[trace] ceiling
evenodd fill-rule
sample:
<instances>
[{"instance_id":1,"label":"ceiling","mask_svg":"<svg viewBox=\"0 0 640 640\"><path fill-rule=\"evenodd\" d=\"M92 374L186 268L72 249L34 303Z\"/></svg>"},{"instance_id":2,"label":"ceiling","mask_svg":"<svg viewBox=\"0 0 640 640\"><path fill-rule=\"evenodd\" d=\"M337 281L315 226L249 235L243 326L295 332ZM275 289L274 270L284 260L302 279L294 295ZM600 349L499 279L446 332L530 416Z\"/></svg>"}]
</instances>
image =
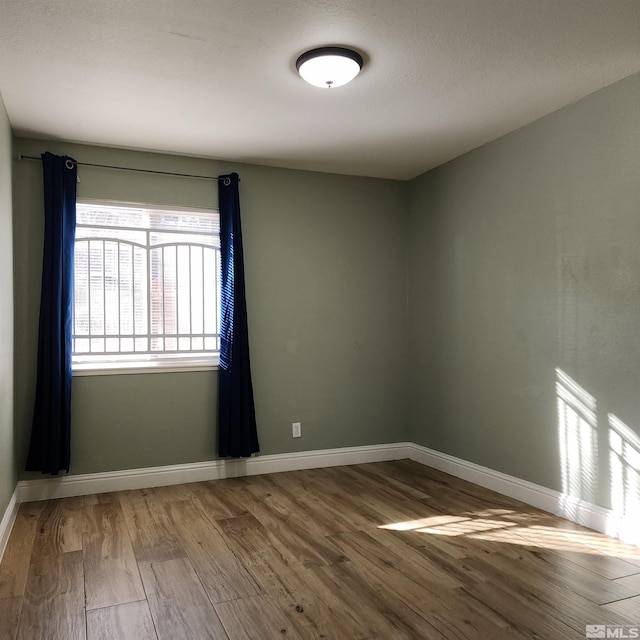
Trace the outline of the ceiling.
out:
<instances>
[{"instance_id":1,"label":"ceiling","mask_svg":"<svg viewBox=\"0 0 640 640\"><path fill-rule=\"evenodd\" d=\"M285 167L407 180L640 70L640 0L108 0L0 0L0 90L15 134L223 159ZM355 47L365 58L364 70L350 85L327 90L309 86L295 72L295 60L305 51L324 44Z\"/></svg>"}]
</instances>

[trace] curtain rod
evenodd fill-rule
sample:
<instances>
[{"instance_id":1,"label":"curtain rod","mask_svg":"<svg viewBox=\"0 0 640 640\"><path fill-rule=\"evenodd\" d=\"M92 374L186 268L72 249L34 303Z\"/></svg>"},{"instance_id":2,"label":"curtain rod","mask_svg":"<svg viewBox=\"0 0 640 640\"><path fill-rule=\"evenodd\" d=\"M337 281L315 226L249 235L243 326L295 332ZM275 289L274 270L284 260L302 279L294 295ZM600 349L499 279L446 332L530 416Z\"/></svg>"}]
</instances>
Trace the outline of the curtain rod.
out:
<instances>
[{"instance_id":1,"label":"curtain rod","mask_svg":"<svg viewBox=\"0 0 640 640\"><path fill-rule=\"evenodd\" d=\"M77 166L87 166L92 167L136 172L177 177L181 177L197 179L212 180L222 180L226 187L231 183L230 179L225 177L224 179L212 176L204 176L200 175L179 173L128 167L81 162L75 161ZM41 161L42 158L19 154L17 156L18 162L24 159L29 160ZM66 161L70 163L72 161Z\"/></svg>"}]
</instances>

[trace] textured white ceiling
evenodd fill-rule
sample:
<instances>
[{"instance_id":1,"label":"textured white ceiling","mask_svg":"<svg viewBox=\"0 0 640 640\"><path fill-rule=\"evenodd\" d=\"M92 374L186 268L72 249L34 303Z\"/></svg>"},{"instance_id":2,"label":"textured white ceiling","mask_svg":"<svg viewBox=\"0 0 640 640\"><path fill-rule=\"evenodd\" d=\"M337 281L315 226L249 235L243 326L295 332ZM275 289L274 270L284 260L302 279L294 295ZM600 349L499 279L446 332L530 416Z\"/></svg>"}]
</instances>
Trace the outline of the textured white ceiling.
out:
<instances>
[{"instance_id":1,"label":"textured white ceiling","mask_svg":"<svg viewBox=\"0 0 640 640\"><path fill-rule=\"evenodd\" d=\"M348 174L408 179L640 70L640 0L19 0L0 0L0 91L16 134ZM363 71L350 85L325 91L308 85L295 73L295 60L304 50L323 45L344 45L358 49L366 59Z\"/></svg>"}]
</instances>

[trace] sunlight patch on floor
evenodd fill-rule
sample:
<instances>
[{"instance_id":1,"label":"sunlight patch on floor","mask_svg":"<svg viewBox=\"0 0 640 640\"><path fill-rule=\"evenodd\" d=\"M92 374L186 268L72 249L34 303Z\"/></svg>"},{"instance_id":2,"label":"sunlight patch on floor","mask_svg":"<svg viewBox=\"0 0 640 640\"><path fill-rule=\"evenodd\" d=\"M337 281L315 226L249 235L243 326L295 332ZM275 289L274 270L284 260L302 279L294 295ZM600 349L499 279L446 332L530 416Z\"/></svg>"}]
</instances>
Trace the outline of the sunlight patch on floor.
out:
<instances>
[{"instance_id":1,"label":"sunlight patch on floor","mask_svg":"<svg viewBox=\"0 0 640 640\"><path fill-rule=\"evenodd\" d=\"M640 548L625 544L601 534L584 529L555 527L540 524L541 520L551 517L545 514L529 513L521 513L505 510L484 510L476 513L457 515L441 515L380 525L378 529L383 529L404 532L412 532L449 537L463 536L470 539L511 544L552 550L578 552L587 554L608 556L640 562Z\"/></svg>"}]
</instances>

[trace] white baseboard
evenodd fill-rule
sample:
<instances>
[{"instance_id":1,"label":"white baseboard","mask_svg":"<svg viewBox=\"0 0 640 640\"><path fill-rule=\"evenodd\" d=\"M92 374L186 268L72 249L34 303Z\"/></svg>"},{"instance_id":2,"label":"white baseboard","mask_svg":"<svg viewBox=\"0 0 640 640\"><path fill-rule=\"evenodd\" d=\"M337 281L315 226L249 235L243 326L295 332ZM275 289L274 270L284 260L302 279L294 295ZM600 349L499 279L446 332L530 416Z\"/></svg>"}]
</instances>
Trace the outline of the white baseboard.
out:
<instances>
[{"instance_id":1,"label":"white baseboard","mask_svg":"<svg viewBox=\"0 0 640 640\"><path fill-rule=\"evenodd\" d=\"M220 460L196 463L68 476L57 478L20 481L0 525L0 550L4 549L19 503L47 499L86 495L113 491L136 489L279 472L410 458L415 461L492 490L632 544L640 545L640 514L635 518L618 514L611 510L573 498L563 493L412 443L398 443L259 456L238 460Z\"/></svg>"},{"instance_id":2,"label":"white baseboard","mask_svg":"<svg viewBox=\"0 0 640 640\"><path fill-rule=\"evenodd\" d=\"M634 517L616 512L545 487L418 445L414 443L408 443L409 456L412 460L518 500L551 513L632 544L640 546L640 513Z\"/></svg>"},{"instance_id":3,"label":"white baseboard","mask_svg":"<svg viewBox=\"0 0 640 640\"><path fill-rule=\"evenodd\" d=\"M17 515L19 506L18 493L18 488L17 485L11 497L0 523L0 562L1 562L14 523Z\"/></svg>"},{"instance_id":4,"label":"white baseboard","mask_svg":"<svg viewBox=\"0 0 640 640\"><path fill-rule=\"evenodd\" d=\"M95 494L113 491L145 488L278 472L409 458L408 443L386 444L267 455L235 460L221 460L157 467L77 475L22 481L18 483L18 501L23 502Z\"/></svg>"}]
</instances>

